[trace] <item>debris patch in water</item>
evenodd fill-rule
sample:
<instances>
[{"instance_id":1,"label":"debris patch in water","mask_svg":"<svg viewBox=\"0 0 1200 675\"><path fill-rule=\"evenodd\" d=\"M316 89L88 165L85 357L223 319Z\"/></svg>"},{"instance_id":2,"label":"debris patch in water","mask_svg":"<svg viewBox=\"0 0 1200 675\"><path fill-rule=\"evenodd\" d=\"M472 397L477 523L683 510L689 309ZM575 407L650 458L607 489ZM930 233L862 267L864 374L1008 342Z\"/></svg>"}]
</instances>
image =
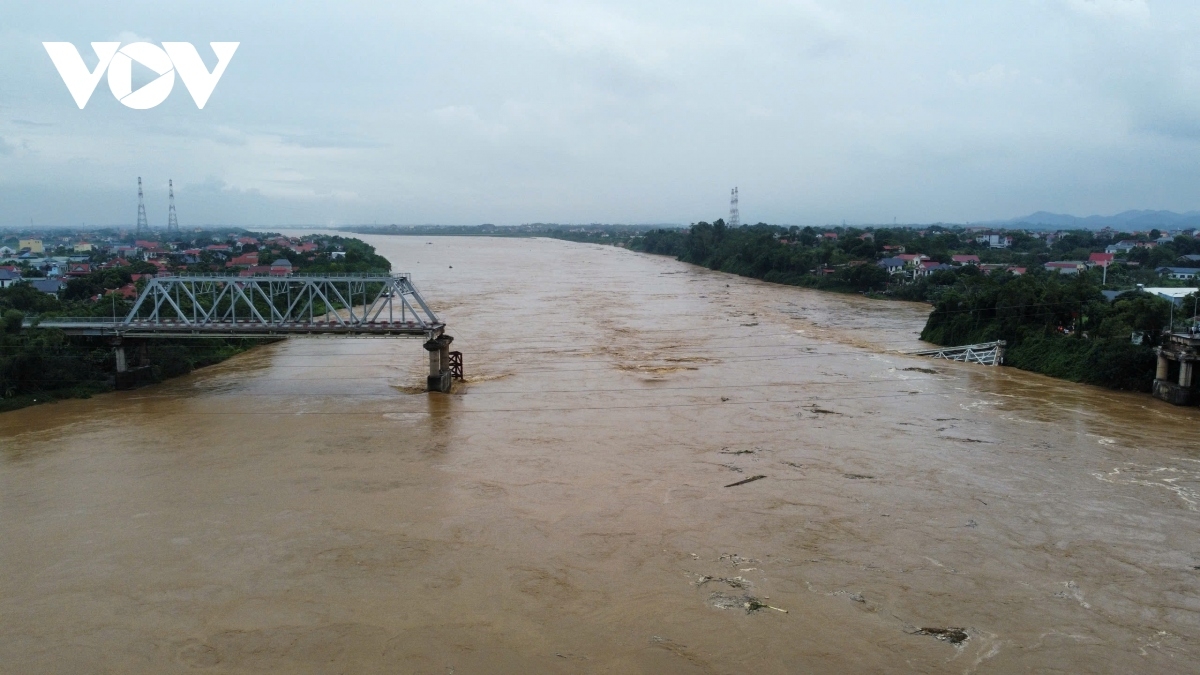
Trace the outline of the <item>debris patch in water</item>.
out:
<instances>
[{"instance_id":1,"label":"debris patch in water","mask_svg":"<svg viewBox=\"0 0 1200 675\"><path fill-rule=\"evenodd\" d=\"M913 634L932 636L939 640L949 642L952 644L958 645L970 638L964 628L954 627L939 628L937 627L922 627Z\"/></svg>"},{"instance_id":2,"label":"debris patch in water","mask_svg":"<svg viewBox=\"0 0 1200 675\"><path fill-rule=\"evenodd\" d=\"M763 602L758 598L748 595L735 596L719 592L715 592L709 596L708 604L717 609L727 610L732 609L744 609L748 615L763 609L771 609L783 613L788 613L787 610L771 606Z\"/></svg>"}]
</instances>

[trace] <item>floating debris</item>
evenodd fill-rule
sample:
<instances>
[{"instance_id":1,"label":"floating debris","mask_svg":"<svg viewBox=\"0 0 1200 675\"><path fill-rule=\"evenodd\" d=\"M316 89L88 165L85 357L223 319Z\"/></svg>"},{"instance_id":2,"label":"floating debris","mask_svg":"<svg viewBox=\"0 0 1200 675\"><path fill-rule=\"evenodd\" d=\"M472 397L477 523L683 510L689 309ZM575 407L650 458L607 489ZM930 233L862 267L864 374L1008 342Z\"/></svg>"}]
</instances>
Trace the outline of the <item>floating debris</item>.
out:
<instances>
[{"instance_id":1,"label":"floating debris","mask_svg":"<svg viewBox=\"0 0 1200 675\"><path fill-rule=\"evenodd\" d=\"M749 559L741 557L739 554L723 554L719 556L718 561L724 561L728 560L730 563L738 566L751 563L760 563L763 561L756 559Z\"/></svg>"},{"instance_id":2,"label":"floating debris","mask_svg":"<svg viewBox=\"0 0 1200 675\"><path fill-rule=\"evenodd\" d=\"M771 606L752 596L747 595L739 596L730 595L719 592L715 592L709 596L708 602L712 607L724 610L742 608L749 614L756 612L762 609L770 609L787 614L788 610Z\"/></svg>"},{"instance_id":3,"label":"floating debris","mask_svg":"<svg viewBox=\"0 0 1200 675\"><path fill-rule=\"evenodd\" d=\"M708 575L704 575L699 578L696 583L697 586L702 586L707 583L713 581L727 583L731 588L740 589L746 589L753 585L749 581L740 576L731 578L720 577L716 577Z\"/></svg>"},{"instance_id":4,"label":"floating debris","mask_svg":"<svg viewBox=\"0 0 1200 675\"><path fill-rule=\"evenodd\" d=\"M833 596L844 596L855 602L865 604L866 600L862 594L858 593L853 593L844 590L840 590L832 593Z\"/></svg>"},{"instance_id":5,"label":"floating debris","mask_svg":"<svg viewBox=\"0 0 1200 675\"><path fill-rule=\"evenodd\" d=\"M939 640L945 641L955 645L960 644L968 639L969 637L964 628L954 627L940 628L926 627L918 630L914 634L932 636Z\"/></svg>"},{"instance_id":6,"label":"floating debris","mask_svg":"<svg viewBox=\"0 0 1200 675\"><path fill-rule=\"evenodd\" d=\"M814 405L813 407L809 408L809 411L820 414L828 414L839 415L843 414L835 411L819 408Z\"/></svg>"},{"instance_id":7,"label":"floating debris","mask_svg":"<svg viewBox=\"0 0 1200 675\"><path fill-rule=\"evenodd\" d=\"M764 475L757 475L746 479L724 486L725 488L738 486L753 482L768 477Z\"/></svg>"},{"instance_id":8,"label":"floating debris","mask_svg":"<svg viewBox=\"0 0 1200 675\"><path fill-rule=\"evenodd\" d=\"M859 480L870 479L874 479L875 477L870 475L848 473L843 476L848 479Z\"/></svg>"}]
</instances>

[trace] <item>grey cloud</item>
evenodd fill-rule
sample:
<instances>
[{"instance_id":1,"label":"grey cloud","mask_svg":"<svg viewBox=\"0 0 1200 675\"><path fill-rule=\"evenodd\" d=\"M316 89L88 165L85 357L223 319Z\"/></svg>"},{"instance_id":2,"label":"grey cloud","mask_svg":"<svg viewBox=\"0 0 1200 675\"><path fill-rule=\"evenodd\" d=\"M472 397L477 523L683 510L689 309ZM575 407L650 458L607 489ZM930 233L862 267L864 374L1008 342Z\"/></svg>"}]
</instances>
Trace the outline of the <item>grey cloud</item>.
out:
<instances>
[{"instance_id":1,"label":"grey cloud","mask_svg":"<svg viewBox=\"0 0 1200 675\"><path fill-rule=\"evenodd\" d=\"M1200 18L1185 0L990 0L936 4L877 0L614 1L462 0L417 4L360 1L281 12L243 1L211 0L200 13L146 0L119 6L81 5L68 14L42 3L25 3L7 12L0 57L7 128L0 171L5 218L124 223L134 209L136 176L144 176L157 214L167 178L174 178L184 221L241 223L626 221L687 222L724 214L730 186L740 186L744 219L789 223L985 220L1036 211L1117 212L1136 207L1188 211L1200 207L1200 171L1192 160L1200 135L1200 49L1190 43ZM79 45L124 33L197 42L233 39L243 43L207 107L197 111L180 83L166 103L148 112L124 109L101 82L86 110L76 110L39 42L70 39ZM17 135L37 151L15 151Z\"/></svg>"}]
</instances>

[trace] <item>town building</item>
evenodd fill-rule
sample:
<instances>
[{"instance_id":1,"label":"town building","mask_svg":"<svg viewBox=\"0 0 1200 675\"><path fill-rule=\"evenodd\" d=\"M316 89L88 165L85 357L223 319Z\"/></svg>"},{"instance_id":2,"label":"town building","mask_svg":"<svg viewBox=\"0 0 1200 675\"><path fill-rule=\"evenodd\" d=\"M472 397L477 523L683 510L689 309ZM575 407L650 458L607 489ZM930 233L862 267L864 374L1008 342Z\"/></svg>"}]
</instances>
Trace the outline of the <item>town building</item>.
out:
<instances>
[{"instance_id":1,"label":"town building","mask_svg":"<svg viewBox=\"0 0 1200 675\"><path fill-rule=\"evenodd\" d=\"M1195 268L1173 267L1162 267L1155 270L1160 274L1172 279L1179 280L1189 280L1197 278L1200 273L1200 269Z\"/></svg>"},{"instance_id":2,"label":"town building","mask_svg":"<svg viewBox=\"0 0 1200 675\"><path fill-rule=\"evenodd\" d=\"M1001 234L987 234L976 237L976 242L987 245L991 248L1009 248L1012 244L1012 237Z\"/></svg>"},{"instance_id":3,"label":"town building","mask_svg":"<svg viewBox=\"0 0 1200 675\"><path fill-rule=\"evenodd\" d=\"M898 274L903 273L908 262L898 257L891 257L879 260L876 264L890 274Z\"/></svg>"},{"instance_id":4,"label":"town building","mask_svg":"<svg viewBox=\"0 0 1200 675\"><path fill-rule=\"evenodd\" d=\"M65 283L58 279L32 279L29 282L34 288L42 292L53 295L57 295L62 289L66 287Z\"/></svg>"},{"instance_id":5,"label":"town building","mask_svg":"<svg viewBox=\"0 0 1200 675\"><path fill-rule=\"evenodd\" d=\"M1086 269L1085 263L1077 261L1056 261L1045 263L1044 268L1048 271L1053 271L1065 274L1076 274Z\"/></svg>"}]
</instances>

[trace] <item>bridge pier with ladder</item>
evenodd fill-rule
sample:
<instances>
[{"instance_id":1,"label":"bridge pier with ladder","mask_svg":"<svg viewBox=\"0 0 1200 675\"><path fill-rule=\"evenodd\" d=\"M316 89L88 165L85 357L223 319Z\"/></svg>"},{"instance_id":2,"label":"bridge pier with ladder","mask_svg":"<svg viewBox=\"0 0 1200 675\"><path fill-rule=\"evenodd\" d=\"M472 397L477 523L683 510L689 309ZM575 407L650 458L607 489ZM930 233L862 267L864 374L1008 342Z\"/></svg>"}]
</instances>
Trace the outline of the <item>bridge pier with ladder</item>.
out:
<instances>
[{"instance_id":1,"label":"bridge pier with ladder","mask_svg":"<svg viewBox=\"0 0 1200 675\"><path fill-rule=\"evenodd\" d=\"M69 335L109 338L115 352L119 384L133 380L126 347L139 346L138 364L145 367L145 341L156 339L205 338L282 338L301 335L422 338L431 358L427 385L429 391L449 392L454 378L462 379L461 353L456 352L455 369L449 349L453 338L445 333L446 326L427 305L407 274L350 274L340 275L256 276L252 277L188 275L156 277L149 280L126 317L110 319L92 318L51 318L27 321L27 325L58 329Z\"/></svg>"}]
</instances>

